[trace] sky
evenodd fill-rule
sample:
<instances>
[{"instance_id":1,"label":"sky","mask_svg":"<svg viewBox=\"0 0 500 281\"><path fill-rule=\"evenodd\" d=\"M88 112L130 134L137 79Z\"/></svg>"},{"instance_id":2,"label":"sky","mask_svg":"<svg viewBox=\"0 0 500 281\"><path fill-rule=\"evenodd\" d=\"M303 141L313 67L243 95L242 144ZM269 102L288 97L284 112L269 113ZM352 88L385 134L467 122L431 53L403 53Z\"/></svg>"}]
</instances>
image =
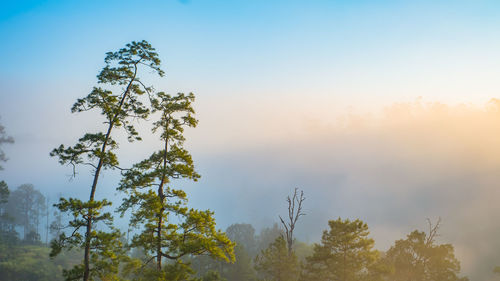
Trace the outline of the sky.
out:
<instances>
[{"instance_id":1,"label":"sky","mask_svg":"<svg viewBox=\"0 0 500 281\"><path fill-rule=\"evenodd\" d=\"M198 183L179 182L188 192L193 207L214 209L220 228L239 222L253 223L257 228L272 225L286 210L285 197L296 187L304 189L306 214L297 230L300 239L310 242L317 242L328 220L339 217L364 219L368 224L380 250L384 250L414 229L426 229L426 218L443 218L441 242L454 244L465 273L477 280L488 280L493 265L500 263L498 235L500 230L497 183L500 167L499 103L500 47L500 1L427 1L324 1L266 0L240 1L174 0L152 1L21 1L0 2L0 110L1 122L17 143L2 147L10 159L0 175L11 187L30 182L54 199L60 194L86 197L90 172L82 169L75 179L69 180L70 167L60 166L48 156L51 149L62 143L71 144L85 132L102 125L99 116L91 114L71 114L69 109L76 99L87 95L94 85L106 52L116 50L133 40L147 40L158 50L166 76L160 80L145 72L144 78L158 90L170 92L195 92L199 127L187 132L187 143L202 177ZM145 139L141 144L121 144L121 163L130 164L147 156L158 144L146 125L140 126ZM119 198L114 189L119 178L115 172L104 174L98 197Z\"/></svg>"}]
</instances>

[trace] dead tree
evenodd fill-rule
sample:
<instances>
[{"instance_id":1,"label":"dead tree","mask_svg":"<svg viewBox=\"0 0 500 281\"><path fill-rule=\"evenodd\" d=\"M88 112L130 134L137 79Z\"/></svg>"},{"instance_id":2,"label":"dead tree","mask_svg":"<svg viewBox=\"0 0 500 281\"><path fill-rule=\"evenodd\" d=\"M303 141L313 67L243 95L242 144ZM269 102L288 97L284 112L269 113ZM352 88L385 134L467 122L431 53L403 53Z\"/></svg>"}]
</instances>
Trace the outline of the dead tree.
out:
<instances>
[{"instance_id":1,"label":"dead tree","mask_svg":"<svg viewBox=\"0 0 500 281\"><path fill-rule=\"evenodd\" d=\"M435 241L436 237L438 237L439 236L438 231L441 225L441 219L440 216L435 224L431 223L433 222L428 218L427 219L429 230L428 235L427 235L425 243L427 246L431 246Z\"/></svg>"},{"instance_id":2,"label":"dead tree","mask_svg":"<svg viewBox=\"0 0 500 281\"><path fill-rule=\"evenodd\" d=\"M300 196L298 193L298 188L295 188L292 198L289 196L287 197L288 207L288 217L289 221L285 222L285 221L280 215L279 217L285 229L285 232L288 249L288 254L291 255L293 250L293 232L295 228L296 222L298 221L299 217L305 215L302 210L302 204L305 199L303 191L300 191Z\"/></svg>"}]
</instances>

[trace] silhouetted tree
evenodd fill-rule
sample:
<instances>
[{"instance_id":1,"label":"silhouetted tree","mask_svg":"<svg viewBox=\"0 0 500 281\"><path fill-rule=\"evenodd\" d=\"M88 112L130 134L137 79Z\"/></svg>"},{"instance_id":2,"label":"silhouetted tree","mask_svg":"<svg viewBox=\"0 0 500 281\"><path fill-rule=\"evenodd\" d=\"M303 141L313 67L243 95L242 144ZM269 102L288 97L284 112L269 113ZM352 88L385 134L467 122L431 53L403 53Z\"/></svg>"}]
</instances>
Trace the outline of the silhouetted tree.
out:
<instances>
[{"instance_id":1,"label":"silhouetted tree","mask_svg":"<svg viewBox=\"0 0 500 281\"><path fill-rule=\"evenodd\" d=\"M13 216L9 215L8 210L8 206L7 204L9 200L10 192L8 186L4 181L0 181L0 242L12 242L17 240L17 233L15 230L15 225Z\"/></svg>"},{"instance_id":2,"label":"silhouetted tree","mask_svg":"<svg viewBox=\"0 0 500 281\"><path fill-rule=\"evenodd\" d=\"M245 281L255 280L255 271L253 267L253 259L256 254L257 247L255 234L255 230L251 224L231 224L226 230L226 232L231 241L235 242L236 244L234 252L235 254L235 262L232 264L225 264L222 268L222 276L228 280Z\"/></svg>"},{"instance_id":3,"label":"silhouetted tree","mask_svg":"<svg viewBox=\"0 0 500 281\"><path fill-rule=\"evenodd\" d=\"M227 235L231 241L235 242L245 248L245 249L249 254L253 254L256 249L256 241L255 230L251 224L243 224L237 223L239 224L233 224L229 226L226 230Z\"/></svg>"},{"instance_id":4,"label":"silhouetted tree","mask_svg":"<svg viewBox=\"0 0 500 281\"><path fill-rule=\"evenodd\" d=\"M39 234L37 230L37 225L39 221L41 210L44 206L45 197L41 193L40 191L36 190L32 184L23 184L13 191L9 199L8 206L8 213L13 217L16 224L22 226L23 230L23 239L27 241L33 241L32 237L37 236L32 234L28 240L28 235L32 232Z\"/></svg>"},{"instance_id":5,"label":"silhouetted tree","mask_svg":"<svg viewBox=\"0 0 500 281\"><path fill-rule=\"evenodd\" d=\"M293 234L296 224L298 220L301 216L305 215L302 210L302 205L305 200L303 191L301 191L299 196L298 188L294 188L294 192L292 197L288 196L287 198L288 208L288 219L286 222L280 215L279 217L282 224L285 229L285 235L287 243L288 252L290 255L293 251L293 245L294 239Z\"/></svg>"},{"instance_id":6,"label":"silhouetted tree","mask_svg":"<svg viewBox=\"0 0 500 281\"><path fill-rule=\"evenodd\" d=\"M222 275L225 279L229 280L240 281L251 281L255 280L256 276L255 269L254 271L253 265L252 258L249 254L246 249L243 245L237 243L234 250L235 256L235 262L231 264L227 264L223 267L222 271Z\"/></svg>"},{"instance_id":7,"label":"silhouetted tree","mask_svg":"<svg viewBox=\"0 0 500 281\"><path fill-rule=\"evenodd\" d=\"M284 233L277 223L276 223L271 227L269 227L263 228L257 238L257 252L261 252L263 250L268 248L270 244L274 243L277 238L284 235Z\"/></svg>"}]
</instances>

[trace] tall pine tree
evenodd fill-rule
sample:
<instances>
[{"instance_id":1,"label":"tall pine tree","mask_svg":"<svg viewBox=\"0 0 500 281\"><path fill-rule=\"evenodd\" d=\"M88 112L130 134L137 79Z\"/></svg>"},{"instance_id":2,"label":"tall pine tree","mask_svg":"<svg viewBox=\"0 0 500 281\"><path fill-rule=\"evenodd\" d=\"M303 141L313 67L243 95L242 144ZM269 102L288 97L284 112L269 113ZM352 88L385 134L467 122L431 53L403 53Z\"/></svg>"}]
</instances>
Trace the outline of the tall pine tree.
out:
<instances>
[{"instance_id":1,"label":"tall pine tree","mask_svg":"<svg viewBox=\"0 0 500 281\"><path fill-rule=\"evenodd\" d=\"M93 169L88 201L75 198L61 198L57 206L61 211L69 213L73 217L69 224L72 229L69 235L61 234L59 238L52 243L52 255L58 254L62 248L82 248L84 252L83 263L66 272L67 279L77 279L82 278L87 281L93 276L102 276L107 271L116 272L117 268L116 257L111 248L120 244L118 240L119 233L116 229L109 232L102 231L95 227L99 221L111 226L112 216L103 209L112 204L108 200L96 200L96 192L100 176L103 170L116 168L120 165L115 151L118 147L118 142L111 137L117 128L122 128L127 132L129 141L141 140L131 121L135 119L145 119L149 113L149 109L138 99L145 94L150 94L152 89L144 85L139 77L140 71L151 71L162 77L164 72L160 68L160 60L154 48L146 41L129 43L117 52L107 52L105 60L106 65L98 75L98 83L103 87L95 87L88 96L77 100L72 109L73 113L96 110L100 112L104 120L105 127L100 131L85 133L74 146L66 146L62 145L52 151L51 156L58 158L61 164L68 164L72 166L75 173L77 165L87 165Z\"/></svg>"},{"instance_id":2,"label":"tall pine tree","mask_svg":"<svg viewBox=\"0 0 500 281\"><path fill-rule=\"evenodd\" d=\"M196 173L191 155L184 147L185 138L183 134L185 127L195 127L197 123L192 105L195 96L191 93L187 95L180 93L173 97L160 91L152 101L153 111L158 113L161 117L153 125L153 132L158 132L162 145L162 149L153 153L150 157L136 164L124 174L120 189L128 194L120 209L123 213L132 208L131 225L142 228L140 233L134 236L131 246L143 249L147 256L147 260L134 261L138 279L145 278L149 280L175 280L170 277L176 271L189 273L189 266L182 261L183 257L206 254L229 261L234 261L233 249L234 245L223 232L217 230L212 211L202 211L187 208L187 196L183 189L173 188L173 180L181 178L190 179L196 181L200 176ZM154 260L156 265L152 268L149 263Z\"/></svg>"}]
</instances>

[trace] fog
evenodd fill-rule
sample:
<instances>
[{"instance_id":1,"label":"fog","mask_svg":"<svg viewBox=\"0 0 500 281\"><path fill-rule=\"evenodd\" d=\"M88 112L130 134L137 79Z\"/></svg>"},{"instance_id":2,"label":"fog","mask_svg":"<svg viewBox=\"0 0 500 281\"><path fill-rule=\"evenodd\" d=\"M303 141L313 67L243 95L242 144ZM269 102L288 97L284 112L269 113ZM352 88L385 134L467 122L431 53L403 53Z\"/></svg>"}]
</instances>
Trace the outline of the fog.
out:
<instances>
[{"instance_id":1,"label":"fog","mask_svg":"<svg viewBox=\"0 0 500 281\"><path fill-rule=\"evenodd\" d=\"M396 239L400 239L414 229L427 230L426 217L435 220L440 216L443 220L439 242L454 244L464 272L474 280L486 280L500 256L496 250L500 246L499 235L500 191L497 186L500 179L500 100L493 99L482 106L467 104L450 105L418 99L409 103L397 103L369 113L352 112L341 115L328 111L325 104L314 107L285 106L274 112L259 104L246 106L247 110L229 109L219 113L221 117L233 110L231 118L210 120L219 125L219 130L238 131L238 136L211 134L208 141L213 144L212 153L203 152L199 164L203 177L193 198L196 203L215 210L222 222L246 221L259 225L268 225L286 212L285 198L295 186L304 189L306 196L306 214L297 229L300 238L310 242L317 241L328 220L339 217L360 218L368 222L379 249L386 250ZM203 146L205 138L200 136L204 132L203 122L193 144L194 148Z\"/></svg>"},{"instance_id":2,"label":"fog","mask_svg":"<svg viewBox=\"0 0 500 281\"><path fill-rule=\"evenodd\" d=\"M493 267L500 261L499 246L500 224L498 220L500 191L496 186L500 179L500 101L493 99L483 105L463 104L450 105L421 99L369 109L352 107L343 109L332 101L319 99L302 101L298 99L281 100L277 97L261 98L251 101L240 99L210 101L200 98L196 104L200 126L187 132L187 146L191 151L202 179L196 183L178 182L178 186L187 189L191 207L214 209L219 227L224 229L232 223L242 222L251 223L258 229L278 222L278 215L285 215L286 209L285 197L296 187L304 190L306 196L305 207L306 216L299 221L296 231L299 239L308 242L317 242L329 219L344 218L359 218L367 222L378 249L387 250L393 243L415 229L427 230L426 219L435 220L440 216L443 222L439 242L453 244L465 274L473 280L489 280ZM92 117L83 124L84 116L76 115L66 118L57 118L57 110L29 123L5 122L6 130L17 139L14 145L5 145L5 151L11 159L5 165L4 177L11 187L29 181L53 199L60 192L66 195L87 197L88 172L82 169L75 179L69 181L70 167L59 167L55 160L48 157L49 150L62 142L69 142L81 134L77 128L95 126L97 119ZM140 129L145 137L145 142L129 144L124 139L121 146L122 164L127 165L146 156L159 145L146 127ZM114 189L119 178L117 172L107 172L98 190L98 197L113 198L116 206L120 201ZM49 130L52 134L44 134L37 124L55 124ZM127 222L118 220L118 224L123 228Z\"/></svg>"}]
</instances>

